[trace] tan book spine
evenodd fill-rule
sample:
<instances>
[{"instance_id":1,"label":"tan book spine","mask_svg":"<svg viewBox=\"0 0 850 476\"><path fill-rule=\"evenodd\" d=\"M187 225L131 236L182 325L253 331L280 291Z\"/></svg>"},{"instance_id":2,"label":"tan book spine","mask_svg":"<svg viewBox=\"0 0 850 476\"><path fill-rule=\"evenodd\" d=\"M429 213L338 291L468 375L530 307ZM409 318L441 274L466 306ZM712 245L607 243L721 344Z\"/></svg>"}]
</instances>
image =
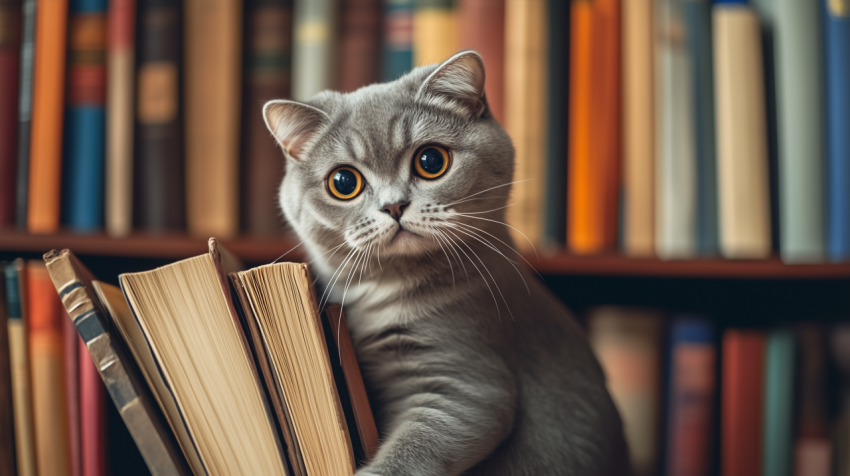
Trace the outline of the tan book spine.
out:
<instances>
[{"instance_id":1,"label":"tan book spine","mask_svg":"<svg viewBox=\"0 0 850 476\"><path fill-rule=\"evenodd\" d=\"M528 250L541 241L543 225L543 204L545 160L547 77L547 3L543 0L506 0L505 27L506 50L505 57L505 128L513 141L516 157L516 164L512 192L509 203L516 203L507 209L507 223L512 226L511 233L516 244L522 249Z\"/></svg>"},{"instance_id":2,"label":"tan book spine","mask_svg":"<svg viewBox=\"0 0 850 476\"><path fill-rule=\"evenodd\" d=\"M238 0L187 0L184 5L185 13L185 119L186 129L187 217L189 232L194 236L229 238L238 234L238 183L240 103L242 1Z\"/></svg>"},{"instance_id":3,"label":"tan book spine","mask_svg":"<svg viewBox=\"0 0 850 476\"><path fill-rule=\"evenodd\" d=\"M35 449L31 393L31 386L25 312L26 280L25 267L23 261L19 259L5 268L7 284L7 300L9 308L8 330L14 419L15 449L18 476L34 476L38 473L35 458Z\"/></svg>"},{"instance_id":4,"label":"tan book spine","mask_svg":"<svg viewBox=\"0 0 850 476\"><path fill-rule=\"evenodd\" d=\"M655 176L653 48L653 0L630 0L622 3L622 69L624 196L625 215L623 239L624 253L634 256L650 256L654 254L655 240Z\"/></svg>"},{"instance_id":5,"label":"tan book spine","mask_svg":"<svg viewBox=\"0 0 850 476\"><path fill-rule=\"evenodd\" d=\"M457 52L459 42L458 35L457 12L451 1L441 0L419 0L414 11L413 24L413 46L414 66L421 66L443 62Z\"/></svg>"},{"instance_id":6,"label":"tan book spine","mask_svg":"<svg viewBox=\"0 0 850 476\"><path fill-rule=\"evenodd\" d=\"M761 40L759 22L755 13L745 6L730 5L714 7L714 46L716 105L718 181L720 212L720 241L722 254L728 258L762 258L770 255L770 223L768 185L767 150Z\"/></svg>"}]
</instances>

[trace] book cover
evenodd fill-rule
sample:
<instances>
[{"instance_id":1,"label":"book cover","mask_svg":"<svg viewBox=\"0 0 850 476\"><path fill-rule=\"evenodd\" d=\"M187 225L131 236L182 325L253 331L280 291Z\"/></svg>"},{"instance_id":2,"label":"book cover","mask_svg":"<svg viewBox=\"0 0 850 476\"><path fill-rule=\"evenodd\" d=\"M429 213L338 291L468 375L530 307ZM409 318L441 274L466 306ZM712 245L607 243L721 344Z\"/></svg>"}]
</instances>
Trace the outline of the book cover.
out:
<instances>
[{"instance_id":1,"label":"book cover","mask_svg":"<svg viewBox=\"0 0 850 476\"><path fill-rule=\"evenodd\" d=\"M666 476L707 476L712 474L715 408L717 350L715 342L715 332L713 324L705 319L694 317L678 317L670 325L668 389L666 414Z\"/></svg>"},{"instance_id":2,"label":"book cover","mask_svg":"<svg viewBox=\"0 0 850 476\"><path fill-rule=\"evenodd\" d=\"M21 0L5 0L0 3L0 227L6 227L15 224L15 184L17 160L19 82L20 78L21 32L23 17Z\"/></svg>"},{"instance_id":3,"label":"book cover","mask_svg":"<svg viewBox=\"0 0 850 476\"><path fill-rule=\"evenodd\" d=\"M336 25L339 5L337 0L294 0L294 30L292 84L292 95L294 99L305 100L324 90L335 88L337 52Z\"/></svg>"},{"instance_id":4,"label":"book cover","mask_svg":"<svg viewBox=\"0 0 850 476\"><path fill-rule=\"evenodd\" d=\"M107 233L114 237L126 236L133 228L133 165L134 149L135 41L136 0L114 0L108 5L107 31L106 126L106 157L105 224Z\"/></svg>"},{"instance_id":5,"label":"book cover","mask_svg":"<svg viewBox=\"0 0 850 476\"><path fill-rule=\"evenodd\" d=\"M79 397L80 407L79 411L81 422L80 430L82 475L89 476L106 476L106 454L107 450L106 431L106 415L104 387L94 362L85 344L75 332L75 337L79 343L76 348L78 352L77 356L79 375ZM65 320L72 322L66 314Z\"/></svg>"},{"instance_id":6,"label":"book cover","mask_svg":"<svg viewBox=\"0 0 850 476\"><path fill-rule=\"evenodd\" d=\"M66 409L69 450L69 475L74 476L82 476L82 462L81 427L80 374L78 341L79 337L72 322L63 308L60 322L61 326L63 355L62 359L63 369L64 391L61 395Z\"/></svg>"},{"instance_id":7,"label":"book cover","mask_svg":"<svg viewBox=\"0 0 850 476\"><path fill-rule=\"evenodd\" d=\"M63 191L64 223L77 232L93 232L102 228L103 220L105 147L106 51L106 0L70 0L67 107L65 114L64 155L62 169L64 176Z\"/></svg>"},{"instance_id":8,"label":"book cover","mask_svg":"<svg viewBox=\"0 0 850 476\"><path fill-rule=\"evenodd\" d=\"M806 323L796 326L795 333L798 344L795 374L796 398L795 419L793 439L793 475L798 476L829 476L833 474L833 443L832 434L833 420L830 410L830 399L832 390L827 353L829 345L825 326L815 323Z\"/></svg>"},{"instance_id":9,"label":"book cover","mask_svg":"<svg viewBox=\"0 0 850 476\"><path fill-rule=\"evenodd\" d=\"M497 121L504 125L504 70L505 48L504 30L505 26L505 0L458 0L457 5L459 21L459 49L472 49L477 51L483 58L486 70L485 92L489 109ZM550 48L559 51L553 44L563 38L550 36ZM550 8L550 25L555 12ZM550 95L550 101L555 99Z\"/></svg>"},{"instance_id":10,"label":"book cover","mask_svg":"<svg viewBox=\"0 0 850 476\"><path fill-rule=\"evenodd\" d=\"M512 227L511 234L518 247L527 251L540 242L543 230L543 190L546 182L545 178L546 128L548 61L547 2L543 0L506 0L505 31L505 129L512 139L515 150L515 163L514 182L509 203L515 204L507 209L507 223Z\"/></svg>"},{"instance_id":11,"label":"book cover","mask_svg":"<svg viewBox=\"0 0 850 476\"><path fill-rule=\"evenodd\" d=\"M457 9L454 0L415 0L415 6L413 16L413 66L421 66L443 62L458 51L458 22Z\"/></svg>"},{"instance_id":12,"label":"book cover","mask_svg":"<svg viewBox=\"0 0 850 476\"><path fill-rule=\"evenodd\" d=\"M59 398L65 391L63 371L63 344L61 322L62 317L61 304L44 264L36 261L29 261L27 265L27 324L32 393L33 416L35 440L35 453L39 474L47 474L61 476L71 475L71 463L67 408L63 398Z\"/></svg>"},{"instance_id":13,"label":"book cover","mask_svg":"<svg viewBox=\"0 0 850 476\"><path fill-rule=\"evenodd\" d=\"M62 138L65 83L68 12L68 0L39 0L36 15L35 30L32 117L30 136L27 212L27 230L32 233L53 233L58 230L60 222L60 201L62 165Z\"/></svg>"},{"instance_id":14,"label":"book cover","mask_svg":"<svg viewBox=\"0 0 850 476\"><path fill-rule=\"evenodd\" d=\"M378 82L380 73L381 23L382 6L380 0L342 0L340 7L340 31L338 43L339 53L339 67L337 72L336 89L345 92L350 92L364 86Z\"/></svg>"},{"instance_id":15,"label":"book cover","mask_svg":"<svg viewBox=\"0 0 850 476\"><path fill-rule=\"evenodd\" d=\"M732 329L724 332L722 345L721 396L721 450L720 471L725 476L749 476L762 474L764 374L765 348L765 337L764 332Z\"/></svg>"},{"instance_id":16,"label":"book cover","mask_svg":"<svg viewBox=\"0 0 850 476\"><path fill-rule=\"evenodd\" d=\"M18 114L17 164L16 177L15 220L17 228L21 230L27 230L30 150L33 86L34 52L36 8L36 0L23 0L20 67Z\"/></svg>"},{"instance_id":17,"label":"book cover","mask_svg":"<svg viewBox=\"0 0 850 476\"><path fill-rule=\"evenodd\" d=\"M548 0L548 56L547 87L548 91L546 125L546 162L543 230L541 239L544 246L562 248L566 246L567 226L567 189L566 184L569 179L567 174L568 144L567 138L569 107L569 87L563 87L569 83L570 67L570 30L561 26L571 23L570 15L571 3L561 0ZM490 73L488 68L487 73L489 82Z\"/></svg>"},{"instance_id":18,"label":"book cover","mask_svg":"<svg viewBox=\"0 0 850 476\"><path fill-rule=\"evenodd\" d=\"M791 329L777 328L767 333L766 342L764 381L763 449L762 458L763 476L791 476L793 467L794 398L795 360L795 335Z\"/></svg>"},{"instance_id":19,"label":"book cover","mask_svg":"<svg viewBox=\"0 0 850 476\"><path fill-rule=\"evenodd\" d=\"M827 192L826 205L827 250L830 260L837 261L850 259L850 92L846 86L850 81L850 6L847 1L822 0L822 8L825 12L823 22L823 57L825 89L826 155L825 171Z\"/></svg>"},{"instance_id":20,"label":"book cover","mask_svg":"<svg viewBox=\"0 0 850 476\"><path fill-rule=\"evenodd\" d=\"M159 233L182 230L184 223L184 164L183 151L180 53L182 44L180 37L180 2L176 0L139 0L139 30L136 110L137 132L136 144L138 157L135 167L137 189L134 193L139 227L150 233Z\"/></svg>"},{"instance_id":21,"label":"book cover","mask_svg":"<svg viewBox=\"0 0 850 476\"><path fill-rule=\"evenodd\" d=\"M412 48L413 34L413 0L385 0L384 20L382 75L382 81L393 81L410 70L413 64L413 52Z\"/></svg>"},{"instance_id":22,"label":"book cover","mask_svg":"<svg viewBox=\"0 0 850 476\"><path fill-rule=\"evenodd\" d=\"M0 262L0 476L12 476L16 474L15 457L14 424L13 391L11 373L12 362L10 355L9 322L9 312L7 296L5 272L7 262Z\"/></svg>"},{"instance_id":23,"label":"book cover","mask_svg":"<svg viewBox=\"0 0 850 476\"><path fill-rule=\"evenodd\" d=\"M652 27L653 5L652 0L633 0L622 3L622 87L623 187L623 226L622 237L623 251L630 256L652 256L655 252L655 145L654 78L653 31Z\"/></svg>"},{"instance_id":24,"label":"book cover","mask_svg":"<svg viewBox=\"0 0 850 476\"><path fill-rule=\"evenodd\" d=\"M247 231L254 236L271 236L280 234L284 228L277 195L284 172L284 156L268 132L262 113L262 106L269 100L290 97L292 18L292 0L255 0L249 5L247 39L246 89L244 109L246 129L244 143L245 155L242 188L244 198L242 211Z\"/></svg>"},{"instance_id":25,"label":"book cover","mask_svg":"<svg viewBox=\"0 0 850 476\"><path fill-rule=\"evenodd\" d=\"M757 259L767 257L771 251L769 196L763 64L759 19L748 6L736 4L716 4L713 8L713 37L719 208L720 242L721 253L725 258Z\"/></svg>"}]
</instances>

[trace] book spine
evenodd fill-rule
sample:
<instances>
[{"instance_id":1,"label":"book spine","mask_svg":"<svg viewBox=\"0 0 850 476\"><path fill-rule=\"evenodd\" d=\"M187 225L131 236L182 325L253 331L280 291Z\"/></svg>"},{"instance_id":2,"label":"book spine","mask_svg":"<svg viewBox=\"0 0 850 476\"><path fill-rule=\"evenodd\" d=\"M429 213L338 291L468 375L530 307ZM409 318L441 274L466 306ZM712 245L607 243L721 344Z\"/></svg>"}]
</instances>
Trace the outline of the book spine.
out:
<instances>
[{"instance_id":1,"label":"book spine","mask_svg":"<svg viewBox=\"0 0 850 476\"><path fill-rule=\"evenodd\" d=\"M23 0L23 9L20 66L20 90L18 110L18 130L15 212L16 227L22 230L27 230L30 150L34 58L34 48L36 5L36 0Z\"/></svg>"},{"instance_id":2,"label":"book spine","mask_svg":"<svg viewBox=\"0 0 850 476\"><path fill-rule=\"evenodd\" d=\"M240 88L241 70L242 0L187 0L185 4L185 83L186 125L187 220L189 232L195 236L229 238L238 234L238 183ZM216 98L212 104L209 98Z\"/></svg>"},{"instance_id":3,"label":"book spine","mask_svg":"<svg viewBox=\"0 0 850 476\"><path fill-rule=\"evenodd\" d=\"M17 474L21 476L36 476L34 432L32 409L28 339L23 308L26 286L23 262L19 260L6 266L3 271L5 275L8 317L8 326L14 418L15 449Z\"/></svg>"},{"instance_id":4,"label":"book spine","mask_svg":"<svg viewBox=\"0 0 850 476\"><path fill-rule=\"evenodd\" d=\"M763 474L771 476L791 476L793 467L793 453L794 409L793 405L794 393L795 343L794 333L789 329L775 329L768 334L766 344L764 383L764 397L763 431L764 439L762 457Z\"/></svg>"},{"instance_id":5,"label":"book spine","mask_svg":"<svg viewBox=\"0 0 850 476\"><path fill-rule=\"evenodd\" d=\"M694 141L696 187L696 222L695 227L696 253L705 256L713 256L719 253L718 235L717 188L717 166L716 159L713 68L711 9L710 2L702 0L686 0L683 6L687 35L686 39L690 62L690 93L692 105L691 133Z\"/></svg>"},{"instance_id":6,"label":"book spine","mask_svg":"<svg viewBox=\"0 0 850 476\"><path fill-rule=\"evenodd\" d=\"M787 262L819 262L825 257L824 186L823 105L821 95L823 85L820 40L820 9L818 2L801 0L783 0L777 2L775 32L779 151L780 249L783 260Z\"/></svg>"},{"instance_id":7,"label":"book spine","mask_svg":"<svg viewBox=\"0 0 850 476\"><path fill-rule=\"evenodd\" d=\"M765 338L763 333L756 331L729 330L724 334L722 347L721 444L721 473L725 476L749 476L761 474L762 448L763 382L764 378Z\"/></svg>"},{"instance_id":8,"label":"book spine","mask_svg":"<svg viewBox=\"0 0 850 476\"><path fill-rule=\"evenodd\" d=\"M411 70L413 63L412 39L413 31L413 0L385 0L383 51L382 81L392 81Z\"/></svg>"},{"instance_id":9,"label":"book spine","mask_svg":"<svg viewBox=\"0 0 850 476\"><path fill-rule=\"evenodd\" d=\"M548 9L548 65L547 80L548 96L546 144L546 173L542 243L547 246L562 248L566 245L566 238L569 231L567 227L567 183L570 179L567 173L568 143L567 137L569 108L569 88L563 85L569 84L571 56L570 30L562 26L571 23L570 3L562 0L549 0L547 5ZM490 64L485 60L487 67L487 81L489 86L492 76ZM503 61L501 69L495 74L505 74ZM504 48L504 37L500 42ZM504 125L507 118L500 121ZM504 5L501 8L504 13Z\"/></svg>"},{"instance_id":10,"label":"book spine","mask_svg":"<svg viewBox=\"0 0 850 476\"><path fill-rule=\"evenodd\" d=\"M486 80L485 89L489 110L498 122L504 124L504 67L505 45L504 36L505 14L505 0L458 0L459 34L459 49L473 49L482 55L486 69ZM550 8L550 25L553 13ZM555 38L550 37L550 46ZM554 99L550 94L550 100Z\"/></svg>"},{"instance_id":11,"label":"book spine","mask_svg":"<svg viewBox=\"0 0 850 476\"><path fill-rule=\"evenodd\" d=\"M653 0L633 0L622 3L622 81L623 113L623 186L624 190L623 245L625 253L632 256L652 256L655 251L655 167L653 77L653 33L652 26Z\"/></svg>"},{"instance_id":12,"label":"book spine","mask_svg":"<svg viewBox=\"0 0 850 476\"><path fill-rule=\"evenodd\" d=\"M670 351L667 416L666 475L671 476L683 475L704 476L711 474L714 418L714 402L717 385L715 374L717 355L712 324L705 319L682 317L673 321L670 331Z\"/></svg>"},{"instance_id":13,"label":"book spine","mask_svg":"<svg viewBox=\"0 0 850 476\"><path fill-rule=\"evenodd\" d=\"M324 90L334 88L336 52L335 26L339 0L295 0L294 11L294 29L292 95L295 99L305 100Z\"/></svg>"},{"instance_id":14,"label":"book spine","mask_svg":"<svg viewBox=\"0 0 850 476\"><path fill-rule=\"evenodd\" d=\"M799 343L799 357L796 372L796 430L793 455L795 476L828 476L832 474L833 461L832 420L830 416L830 375L826 352L829 347L825 328L818 324L806 323L798 326L796 330L796 336Z\"/></svg>"},{"instance_id":15,"label":"book spine","mask_svg":"<svg viewBox=\"0 0 850 476\"><path fill-rule=\"evenodd\" d=\"M180 3L175 0L142 0L140 4L139 63L137 75L137 94L136 113L138 141L138 158L136 165L138 192L136 196L138 200L139 226L151 234L182 229L184 222L184 167L181 123L180 78Z\"/></svg>"},{"instance_id":16,"label":"book spine","mask_svg":"<svg viewBox=\"0 0 850 476\"><path fill-rule=\"evenodd\" d=\"M275 141L270 137L262 115L262 107L267 100L290 97L290 60L292 29L292 3L288 0L254 2L250 11L248 37L248 48L245 114L245 122L248 128L245 141L246 157L243 187L245 198L243 211L248 232L254 236L270 236L282 233L283 225L279 210L277 194L283 176L284 158Z\"/></svg>"},{"instance_id":17,"label":"book spine","mask_svg":"<svg viewBox=\"0 0 850 476\"><path fill-rule=\"evenodd\" d=\"M13 395L11 372L12 363L9 346L9 319L5 272L6 262L0 262L0 475L11 476L16 474L15 461L14 420Z\"/></svg>"},{"instance_id":18,"label":"book spine","mask_svg":"<svg viewBox=\"0 0 850 476\"><path fill-rule=\"evenodd\" d=\"M15 183L17 155L18 115L18 101L19 95L22 7L20 0L2 0L0 4L0 226L8 226L14 224L15 202Z\"/></svg>"},{"instance_id":19,"label":"book spine","mask_svg":"<svg viewBox=\"0 0 850 476\"><path fill-rule=\"evenodd\" d=\"M413 62L415 66L421 66L443 62L457 52L458 45L457 24L457 15L453 0L416 0L413 16Z\"/></svg>"},{"instance_id":20,"label":"book spine","mask_svg":"<svg viewBox=\"0 0 850 476\"><path fill-rule=\"evenodd\" d=\"M847 2L823 0L826 13L824 17L824 49L825 75L826 115L827 161L826 165L828 212L827 224L828 232L828 250L829 258L834 261L850 259L850 92L847 87L850 82L850 6Z\"/></svg>"},{"instance_id":21,"label":"book spine","mask_svg":"<svg viewBox=\"0 0 850 476\"><path fill-rule=\"evenodd\" d=\"M73 336L79 341L77 358L79 365L80 414L82 423L80 435L82 455L81 462L83 476L106 476L105 401L104 388L92 357L79 336L75 331ZM66 316L66 320L73 326L72 320Z\"/></svg>"},{"instance_id":22,"label":"book spine","mask_svg":"<svg viewBox=\"0 0 850 476\"><path fill-rule=\"evenodd\" d=\"M713 10L714 81L715 85L719 215L721 253L728 258L758 259L766 257L771 253L766 130L761 40L758 19L751 9L744 5L716 4Z\"/></svg>"},{"instance_id":23,"label":"book spine","mask_svg":"<svg viewBox=\"0 0 850 476\"><path fill-rule=\"evenodd\" d=\"M72 476L83 476L82 467L80 379L80 370L78 356L78 342L79 338L72 322L66 316L63 309L63 318L60 322L62 335L64 391L62 399L66 409L70 464L68 473Z\"/></svg>"},{"instance_id":24,"label":"book spine","mask_svg":"<svg viewBox=\"0 0 850 476\"><path fill-rule=\"evenodd\" d=\"M514 180L510 203L517 203L507 209L507 223L512 226L511 233L513 239L520 249L529 250L541 241L543 226L542 216L546 133L545 129L548 67L547 62L547 2L543 0L506 0L505 27L506 50L505 55L505 129L512 138L515 149L516 160Z\"/></svg>"},{"instance_id":25,"label":"book spine","mask_svg":"<svg viewBox=\"0 0 850 476\"><path fill-rule=\"evenodd\" d=\"M353 91L367 85L377 82L379 77L381 6L379 0L342 0L341 31L339 42L339 64L337 84L338 89L345 92Z\"/></svg>"},{"instance_id":26,"label":"book spine","mask_svg":"<svg viewBox=\"0 0 850 476\"><path fill-rule=\"evenodd\" d=\"M27 283L28 289L26 305L28 321L28 337L32 390L35 442L35 451L39 474L66 476L71 474L68 435L68 420L67 411L63 399L57 397L64 394L63 364L63 346L61 324L61 312L59 300L43 264L33 261L27 264Z\"/></svg>"},{"instance_id":27,"label":"book spine","mask_svg":"<svg viewBox=\"0 0 850 476\"><path fill-rule=\"evenodd\" d=\"M113 0L109 5L108 17L107 62L107 85L106 176L105 222L107 232L114 237L126 236L130 233L133 223L133 152L134 114L133 110L135 62L134 50L135 36L135 0Z\"/></svg>"},{"instance_id":28,"label":"book spine","mask_svg":"<svg viewBox=\"0 0 850 476\"><path fill-rule=\"evenodd\" d=\"M71 229L81 232L93 232L103 226L103 205L105 150L105 108L106 80L105 57L106 29L106 0L71 0L70 9L68 75L68 104L65 123L65 162L63 166L65 177L65 204L67 214L66 221Z\"/></svg>"}]
</instances>

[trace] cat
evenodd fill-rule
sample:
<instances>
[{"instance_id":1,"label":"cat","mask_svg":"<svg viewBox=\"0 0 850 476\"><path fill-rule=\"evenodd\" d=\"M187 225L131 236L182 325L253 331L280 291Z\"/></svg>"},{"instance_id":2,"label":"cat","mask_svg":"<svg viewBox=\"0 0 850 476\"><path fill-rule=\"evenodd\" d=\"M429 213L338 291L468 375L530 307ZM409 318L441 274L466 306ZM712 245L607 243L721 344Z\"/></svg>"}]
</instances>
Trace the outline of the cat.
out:
<instances>
[{"instance_id":1,"label":"cat","mask_svg":"<svg viewBox=\"0 0 850 476\"><path fill-rule=\"evenodd\" d=\"M306 101L273 100L263 107L266 124L283 151L287 169L278 195L283 214L300 239L325 290L320 300L342 302L382 439L378 453L357 472L357 476L424 475L628 475L629 460L619 415L606 389L603 374L579 325L564 306L525 268L509 234L504 215L514 172L514 150L509 136L490 113L484 91L485 70L482 58L474 51L462 51L439 65L421 66L392 82L370 85L348 94L325 91Z\"/></svg>"}]
</instances>

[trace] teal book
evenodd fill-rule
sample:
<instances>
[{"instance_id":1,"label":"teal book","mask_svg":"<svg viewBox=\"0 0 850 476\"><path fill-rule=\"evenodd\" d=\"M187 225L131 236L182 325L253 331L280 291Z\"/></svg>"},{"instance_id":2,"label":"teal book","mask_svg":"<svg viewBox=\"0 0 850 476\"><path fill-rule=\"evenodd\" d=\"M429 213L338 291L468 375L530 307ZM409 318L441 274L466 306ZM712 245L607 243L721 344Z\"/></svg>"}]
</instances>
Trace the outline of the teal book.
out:
<instances>
[{"instance_id":1,"label":"teal book","mask_svg":"<svg viewBox=\"0 0 850 476\"><path fill-rule=\"evenodd\" d=\"M413 55L412 37L413 33L413 16L414 0L387 0L385 4L384 23L383 54L382 81L389 81L394 80L412 69Z\"/></svg>"},{"instance_id":2,"label":"teal book","mask_svg":"<svg viewBox=\"0 0 850 476\"><path fill-rule=\"evenodd\" d=\"M781 328L769 331L765 349L765 371L764 384L762 470L762 476L792 476L793 463L794 410L795 342L795 335L790 329Z\"/></svg>"}]
</instances>

